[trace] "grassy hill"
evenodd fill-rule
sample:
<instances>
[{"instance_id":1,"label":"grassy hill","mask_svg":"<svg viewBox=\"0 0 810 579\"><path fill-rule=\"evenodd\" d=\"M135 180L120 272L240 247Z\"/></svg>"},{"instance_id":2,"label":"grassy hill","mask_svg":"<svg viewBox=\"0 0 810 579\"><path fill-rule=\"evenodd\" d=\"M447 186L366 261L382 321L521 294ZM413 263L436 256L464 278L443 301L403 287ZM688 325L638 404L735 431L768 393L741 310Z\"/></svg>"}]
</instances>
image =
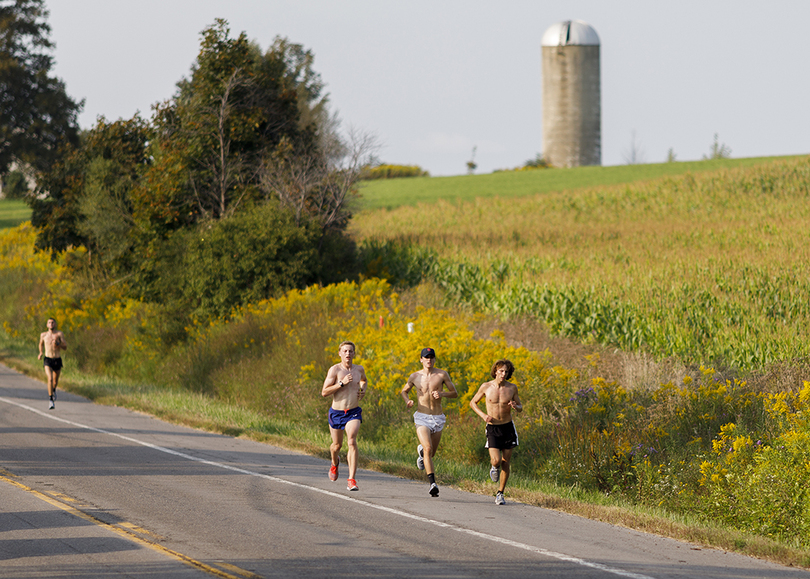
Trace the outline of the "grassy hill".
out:
<instances>
[{"instance_id":1,"label":"grassy hill","mask_svg":"<svg viewBox=\"0 0 810 579\"><path fill-rule=\"evenodd\" d=\"M0 229L14 227L25 221L29 220L31 216L31 210L23 200L16 200L0 199Z\"/></svg>"},{"instance_id":2,"label":"grassy hill","mask_svg":"<svg viewBox=\"0 0 810 579\"><path fill-rule=\"evenodd\" d=\"M580 340L591 340L694 362L749 369L810 355L810 240L806 231L810 212L810 158L796 157L727 165L705 163L703 171L616 184L516 195L533 178L538 189L546 171L447 179L447 183L470 183L466 196L450 200L449 186L430 203L359 212L350 224L353 235L367 248L374 248L369 275L413 270L439 284L453 300L472 305L475 309L501 315L529 315L542 320L559 333ZM616 180L653 174L656 166L589 168L573 174L585 183L584 175L612 175ZM424 180L398 182L400 197L416 198L425 191ZM474 187L498 183L511 194L482 198Z\"/></svg>"},{"instance_id":3,"label":"grassy hill","mask_svg":"<svg viewBox=\"0 0 810 579\"><path fill-rule=\"evenodd\" d=\"M565 169L542 169L526 171L506 171L480 175L470 175L443 177L422 177L367 181L361 188L360 209L367 210L398 207L443 199L448 200L499 197L509 198L549 192L629 183L691 173L699 173L739 167L747 167L793 157L764 157L760 158L728 159L684 162L596 167L581 167Z\"/></svg>"}]
</instances>

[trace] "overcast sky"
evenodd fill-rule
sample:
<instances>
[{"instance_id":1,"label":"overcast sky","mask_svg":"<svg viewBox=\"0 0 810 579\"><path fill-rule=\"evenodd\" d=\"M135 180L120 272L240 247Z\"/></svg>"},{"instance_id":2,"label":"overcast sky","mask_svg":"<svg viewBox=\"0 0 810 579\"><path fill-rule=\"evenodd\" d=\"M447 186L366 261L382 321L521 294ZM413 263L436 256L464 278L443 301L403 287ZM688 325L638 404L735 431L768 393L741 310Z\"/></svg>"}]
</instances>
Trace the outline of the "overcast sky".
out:
<instances>
[{"instance_id":1,"label":"overcast sky","mask_svg":"<svg viewBox=\"0 0 810 579\"><path fill-rule=\"evenodd\" d=\"M418 164L435 175L464 174L474 146L478 173L518 166L542 151L541 36L548 27L563 20L582 20L594 27L601 39L602 164L623 165L629 157L633 132L641 161L664 162L671 147L678 160L696 160L709 153L715 132L736 158L810 153L810 33L810 0L682 0L671 2L616 0L498 0L412 0L405 2L377 0L46 0L55 49L56 71L74 99L87 99L79 124L88 129L101 114L109 120L131 117L138 111L148 119L153 104L173 96L176 82L187 75L199 49L200 32L219 18L228 20L233 37L243 31L265 50L279 34L312 50L333 109L338 111L344 128L351 126L375 134L383 146L378 157L387 163Z\"/></svg>"}]
</instances>

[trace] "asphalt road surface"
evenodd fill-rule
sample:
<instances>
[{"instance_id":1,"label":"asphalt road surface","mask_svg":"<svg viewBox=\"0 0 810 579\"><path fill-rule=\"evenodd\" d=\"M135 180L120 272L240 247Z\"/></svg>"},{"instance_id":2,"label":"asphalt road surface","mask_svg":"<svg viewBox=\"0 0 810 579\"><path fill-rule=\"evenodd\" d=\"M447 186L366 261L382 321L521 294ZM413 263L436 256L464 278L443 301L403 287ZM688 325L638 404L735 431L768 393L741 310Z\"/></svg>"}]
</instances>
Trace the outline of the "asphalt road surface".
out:
<instances>
[{"instance_id":1,"label":"asphalt road surface","mask_svg":"<svg viewBox=\"0 0 810 579\"><path fill-rule=\"evenodd\" d=\"M810 579L808 572L508 501L506 506L496 506L493 498L442 487L439 498L430 498L425 484L365 470L358 471L359 492L347 492L345 468L337 482L327 480L329 462L266 445L173 425L126 409L95 405L78 396L59 391L55 410L48 410L45 385L0 365L0 578L122 577L145 578L254 577L495 578L739 578ZM482 480L488 476L488 465L481 465Z\"/></svg>"}]
</instances>

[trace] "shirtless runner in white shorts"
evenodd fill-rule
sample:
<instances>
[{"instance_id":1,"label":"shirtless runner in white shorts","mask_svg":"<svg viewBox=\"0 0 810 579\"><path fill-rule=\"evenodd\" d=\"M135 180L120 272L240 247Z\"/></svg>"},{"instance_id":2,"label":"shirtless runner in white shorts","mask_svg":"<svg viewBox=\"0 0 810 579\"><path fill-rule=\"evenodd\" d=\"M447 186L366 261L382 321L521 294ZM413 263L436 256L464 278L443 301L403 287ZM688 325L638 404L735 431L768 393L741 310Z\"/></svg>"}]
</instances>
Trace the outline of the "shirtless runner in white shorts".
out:
<instances>
[{"instance_id":1,"label":"shirtless runner in white shorts","mask_svg":"<svg viewBox=\"0 0 810 579\"><path fill-rule=\"evenodd\" d=\"M415 402L409 398L410 389L415 388L417 396L417 410L414 414L414 419L418 441L417 452L417 466L426 471L429 484L429 494L433 497L438 497L439 489L436 483L433 459L436 453L446 421L442 406L442 398L456 398L458 394L448 372L434 367L436 355L432 348L423 348L419 357L424 369L411 374L406 384L401 391L401 395L408 408L412 408Z\"/></svg>"}]
</instances>

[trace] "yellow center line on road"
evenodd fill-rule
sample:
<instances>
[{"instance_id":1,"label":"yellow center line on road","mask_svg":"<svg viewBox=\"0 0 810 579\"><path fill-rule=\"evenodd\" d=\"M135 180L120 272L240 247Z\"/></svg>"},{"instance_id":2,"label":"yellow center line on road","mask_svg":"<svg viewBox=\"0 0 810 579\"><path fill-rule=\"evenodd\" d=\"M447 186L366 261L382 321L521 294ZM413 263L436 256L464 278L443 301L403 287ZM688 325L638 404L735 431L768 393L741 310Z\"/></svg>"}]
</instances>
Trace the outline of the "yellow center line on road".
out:
<instances>
[{"instance_id":1,"label":"yellow center line on road","mask_svg":"<svg viewBox=\"0 0 810 579\"><path fill-rule=\"evenodd\" d=\"M128 529L107 523L95 517L44 493L38 491L0 474L0 480L25 491L50 504L84 520L110 531L126 539L165 555L169 556L186 564L212 575L226 579L240 579L244 577L259 579L261 577L231 565L226 566L240 575L233 575L158 544L144 539Z\"/></svg>"},{"instance_id":2,"label":"yellow center line on road","mask_svg":"<svg viewBox=\"0 0 810 579\"><path fill-rule=\"evenodd\" d=\"M159 540L163 538L162 537L150 531L128 522L122 522L117 525L130 530L141 535L146 535L154 538Z\"/></svg>"},{"instance_id":3,"label":"yellow center line on road","mask_svg":"<svg viewBox=\"0 0 810 579\"><path fill-rule=\"evenodd\" d=\"M262 579L261 577L248 571L242 569L234 565L227 563L223 561L216 561L217 565L232 572L237 574L246 579Z\"/></svg>"}]
</instances>

